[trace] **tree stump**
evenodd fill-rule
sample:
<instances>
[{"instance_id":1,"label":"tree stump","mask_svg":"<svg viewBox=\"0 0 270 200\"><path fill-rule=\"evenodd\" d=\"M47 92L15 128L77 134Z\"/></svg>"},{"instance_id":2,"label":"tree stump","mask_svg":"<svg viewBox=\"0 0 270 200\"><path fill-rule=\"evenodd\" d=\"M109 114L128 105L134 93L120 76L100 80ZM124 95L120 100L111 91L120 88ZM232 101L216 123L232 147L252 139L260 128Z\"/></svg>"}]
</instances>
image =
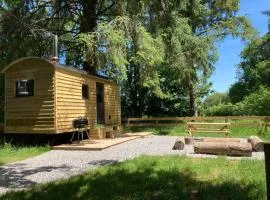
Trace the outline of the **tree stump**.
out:
<instances>
[{"instance_id":1,"label":"tree stump","mask_svg":"<svg viewBox=\"0 0 270 200\"><path fill-rule=\"evenodd\" d=\"M252 145L252 149L255 151L259 152L263 152L264 150L264 143L259 137L255 136L252 136L248 138L248 142Z\"/></svg>"},{"instance_id":2,"label":"tree stump","mask_svg":"<svg viewBox=\"0 0 270 200\"><path fill-rule=\"evenodd\" d=\"M184 149L185 143L184 138L177 138L174 145L172 149L175 150L183 150Z\"/></svg>"},{"instance_id":3,"label":"tree stump","mask_svg":"<svg viewBox=\"0 0 270 200\"><path fill-rule=\"evenodd\" d=\"M252 147L250 143L232 142L196 142L194 145L194 151L195 153L210 154L220 155L237 156L244 156L251 157L252 155Z\"/></svg>"},{"instance_id":4,"label":"tree stump","mask_svg":"<svg viewBox=\"0 0 270 200\"><path fill-rule=\"evenodd\" d=\"M194 143L194 139L191 137L185 137L184 140L185 138L185 143L186 145L190 145Z\"/></svg>"}]
</instances>

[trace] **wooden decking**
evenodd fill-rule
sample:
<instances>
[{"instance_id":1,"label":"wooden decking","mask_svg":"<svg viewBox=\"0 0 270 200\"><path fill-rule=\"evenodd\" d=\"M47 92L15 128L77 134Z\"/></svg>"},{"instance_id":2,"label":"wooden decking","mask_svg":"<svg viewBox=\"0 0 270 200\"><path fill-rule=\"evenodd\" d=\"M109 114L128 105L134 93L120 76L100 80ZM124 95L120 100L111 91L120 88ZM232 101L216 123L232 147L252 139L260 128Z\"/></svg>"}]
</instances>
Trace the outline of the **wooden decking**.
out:
<instances>
[{"instance_id":1,"label":"wooden decking","mask_svg":"<svg viewBox=\"0 0 270 200\"><path fill-rule=\"evenodd\" d=\"M86 151L95 150L102 150L109 147L126 142L132 140L140 138L151 135L153 133L149 132L141 132L139 133L127 133L122 135L122 136L112 139L102 139L96 140L90 139L92 140L86 140L80 143L73 142L75 143L71 144L66 144L55 146L54 145L53 150L82 150Z\"/></svg>"}]
</instances>

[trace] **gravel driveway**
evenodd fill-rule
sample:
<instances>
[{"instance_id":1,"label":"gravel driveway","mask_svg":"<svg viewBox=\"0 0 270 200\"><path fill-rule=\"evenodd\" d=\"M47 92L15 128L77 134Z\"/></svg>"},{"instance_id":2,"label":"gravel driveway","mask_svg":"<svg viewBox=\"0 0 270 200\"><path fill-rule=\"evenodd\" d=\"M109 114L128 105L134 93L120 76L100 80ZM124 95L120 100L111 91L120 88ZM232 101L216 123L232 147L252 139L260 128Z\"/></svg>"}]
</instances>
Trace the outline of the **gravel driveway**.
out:
<instances>
[{"instance_id":1,"label":"gravel driveway","mask_svg":"<svg viewBox=\"0 0 270 200\"><path fill-rule=\"evenodd\" d=\"M44 183L62 178L67 178L73 175L80 174L92 168L95 168L110 163L116 163L142 155L166 155L170 154L181 155L186 155L194 157L217 157L212 155L205 155L193 154L191 146L186 146L184 150L180 151L175 150L171 150L176 138L172 136L147 136L147 137L134 140L117 145L101 151L75 151L53 150L36 157L4 166L0 167L0 194L12 189L21 189L30 187L37 183ZM263 153L255 153L252 158L259 159L264 159ZM233 158L237 160L241 158Z\"/></svg>"}]
</instances>

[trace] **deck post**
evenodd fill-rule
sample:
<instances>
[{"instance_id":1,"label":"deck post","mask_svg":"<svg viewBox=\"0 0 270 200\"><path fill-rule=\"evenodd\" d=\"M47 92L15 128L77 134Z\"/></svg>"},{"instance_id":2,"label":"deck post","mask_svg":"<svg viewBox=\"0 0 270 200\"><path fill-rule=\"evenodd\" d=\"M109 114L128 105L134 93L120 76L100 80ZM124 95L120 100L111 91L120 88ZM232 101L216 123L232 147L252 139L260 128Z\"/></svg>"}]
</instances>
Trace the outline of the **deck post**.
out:
<instances>
[{"instance_id":1,"label":"deck post","mask_svg":"<svg viewBox=\"0 0 270 200\"><path fill-rule=\"evenodd\" d=\"M265 164L266 176L267 192L267 199L270 200L270 143L266 143L264 144L265 160Z\"/></svg>"}]
</instances>

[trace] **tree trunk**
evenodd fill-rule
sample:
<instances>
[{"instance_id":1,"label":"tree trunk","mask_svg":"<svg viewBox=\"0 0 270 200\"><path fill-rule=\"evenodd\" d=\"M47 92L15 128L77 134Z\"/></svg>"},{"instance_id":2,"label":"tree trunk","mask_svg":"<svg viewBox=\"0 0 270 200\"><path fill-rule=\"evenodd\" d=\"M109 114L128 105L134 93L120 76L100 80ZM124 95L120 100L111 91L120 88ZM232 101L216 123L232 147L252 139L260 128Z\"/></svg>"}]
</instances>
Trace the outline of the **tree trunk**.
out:
<instances>
[{"instance_id":1,"label":"tree trunk","mask_svg":"<svg viewBox=\"0 0 270 200\"><path fill-rule=\"evenodd\" d=\"M248 138L248 142L252 145L252 149L255 151L259 152L263 152L264 150L264 143L259 137L255 136L252 136Z\"/></svg>"},{"instance_id":2,"label":"tree trunk","mask_svg":"<svg viewBox=\"0 0 270 200\"><path fill-rule=\"evenodd\" d=\"M244 156L251 157L252 155L252 147L250 143L230 142L198 142L194 144L194 151L195 153L210 154L222 155L235 156Z\"/></svg>"},{"instance_id":3,"label":"tree trunk","mask_svg":"<svg viewBox=\"0 0 270 200\"><path fill-rule=\"evenodd\" d=\"M190 145L194 143L194 139L191 137L186 137L184 138L185 140L185 144Z\"/></svg>"},{"instance_id":4,"label":"tree trunk","mask_svg":"<svg viewBox=\"0 0 270 200\"><path fill-rule=\"evenodd\" d=\"M80 21L81 19L81 25L80 29L82 33L92 32L95 28L97 25L97 14L98 0L83 0L82 3L82 7L83 9L82 14Z\"/></svg>"},{"instance_id":5,"label":"tree trunk","mask_svg":"<svg viewBox=\"0 0 270 200\"><path fill-rule=\"evenodd\" d=\"M185 145L185 143L184 138L180 137L178 138L177 138L174 145L172 149L175 150L183 150Z\"/></svg>"},{"instance_id":6,"label":"tree trunk","mask_svg":"<svg viewBox=\"0 0 270 200\"><path fill-rule=\"evenodd\" d=\"M83 7L82 15L80 18L81 23L80 30L81 33L86 33L91 32L96 28L97 24L97 14L98 0L83 0L82 3L82 9ZM97 71L97 57L94 53L94 55L92 55L90 60L86 63L84 63L84 70L85 70L89 73L87 74L96 75Z\"/></svg>"},{"instance_id":7,"label":"tree trunk","mask_svg":"<svg viewBox=\"0 0 270 200\"><path fill-rule=\"evenodd\" d=\"M196 93L193 83L191 83L189 88L189 92L190 108L190 116L192 116L197 117L198 115L197 105L196 100Z\"/></svg>"}]
</instances>

